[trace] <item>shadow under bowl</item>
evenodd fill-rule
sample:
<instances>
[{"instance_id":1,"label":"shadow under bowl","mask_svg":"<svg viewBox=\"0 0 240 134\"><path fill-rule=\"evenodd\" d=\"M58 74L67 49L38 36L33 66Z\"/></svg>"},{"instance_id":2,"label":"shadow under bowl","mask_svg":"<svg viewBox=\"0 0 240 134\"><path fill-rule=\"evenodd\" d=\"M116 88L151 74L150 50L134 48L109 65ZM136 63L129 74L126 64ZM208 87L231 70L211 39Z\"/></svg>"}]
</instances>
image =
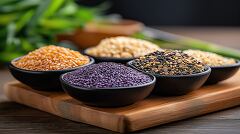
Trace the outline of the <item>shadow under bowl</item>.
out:
<instances>
[{"instance_id":1,"label":"shadow under bowl","mask_svg":"<svg viewBox=\"0 0 240 134\"><path fill-rule=\"evenodd\" d=\"M223 66L211 67L211 73L208 79L205 84L208 85L210 85L215 84L219 82L227 79L231 77L238 72L240 65L240 61L236 61L236 63L235 64L227 65Z\"/></svg>"},{"instance_id":2,"label":"shadow under bowl","mask_svg":"<svg viewBox=\"0 0 240 134\"><path fill-rule=\"evenodd\" d=\"M177 96L184 95L192 91L201 87L206 81L210 74L211 70L211 68L207 66L206 65L206 70L203 72L195 74L187 75L179 75L169 76L165 75L153 74L156 78L156 82L155 87L153 91L153 94L155 94L163 96ZM143 72L145 72L141 70L132 65L132 62L134 61L131 61L127 63L129 66L139 71Z\"/></svg>"},{"instance_id":3,"label":"shadow under bowl","mask_svg":"<svg viewBox=\"0 0 240 134\"><path fill-rule=\"evenodd\" d=\"M67 72L73 71L84 66L86 66L94 63L94 59L90 57L89 56L90 61L89 63L75 68L61 70L39 71L35 71L22 69L18 68L12 64L14 62L20 59L22 57L20 57L11 61L11 62L8 67L12 75L19 81L27 85L36 90L47 91L62 91L61 83L60 82L59 77L63 74Z\"/></svg>"},{"instance_id":4,"label":"shadow under bowl","mask_svg":"<svg viewBox=\"0 0 240 134\"><path fill-rule=\"evenodd\" d=\"M68 73L61 75L60 79L62 86L65 92L75 99L80 101L87 105L101 107L117 107L129 105L141 100L147 97L152 91L154 87L156 80L156 78L152 75L148 75L151 77L152 81L148 83L142 85L130 87L122 87L102 88L83 88L76 86L70 84L64 80L64 76Z\"/></svg>"},{"instance_id":5,"label":"shadow under bowl","mask_svg":"<svg viewBox=\"0 0 240 134\"><path fill-rule=\"evenodd\" d=\"M121 63L125 64L130 61L136 58L121 58L107 57L99 57L91 55L85 52L88 50L86 49L82 51L83 54L94 58L96 63L103 62L110 62Z\"/></svg>"}]
</instances>

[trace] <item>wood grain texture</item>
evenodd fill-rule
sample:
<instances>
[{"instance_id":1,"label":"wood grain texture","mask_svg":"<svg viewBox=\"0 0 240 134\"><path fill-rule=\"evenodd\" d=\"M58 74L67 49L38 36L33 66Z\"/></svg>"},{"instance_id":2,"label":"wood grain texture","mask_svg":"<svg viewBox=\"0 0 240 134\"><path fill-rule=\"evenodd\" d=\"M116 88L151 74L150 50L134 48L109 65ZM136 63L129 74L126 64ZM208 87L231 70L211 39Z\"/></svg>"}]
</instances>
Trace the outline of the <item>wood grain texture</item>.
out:
<instances>
[{"instance_id":1,"label":"wood grain texture","mask_svg":"<svg viewBox=\"0 0 240 134\"><path fill-rule=\"evenodd\" d=\"M240 72L232 78L224 82L211 86L206 86L193 92L189 94L184 96L174 97L167 97L151 96L146 99L142 101L129 106L117 108L100 108L87 106L73 99L69 96L62 92L47 92L37 91L33 90L26 86L16 81L9 83L5 85L5 93L9 99L28 106L36 108L43 111L57 115L61 117L75 121L89 124L107 129L118 132L135 131L154 126L167 123L200 115L235 106L240 104Z\"/></svg>"},{"instance_id":2,"label":"wood grain texture","mask_svg":"<svg viewBox=\"0 0 240 134\"><path fill-rule=\"evenodd\" d=\"M36 108L43 111L57 115L61 117L75 121L89 124L107 129L114 131L121 132L141 130L142 129L179 120L204 114L235 106L240 104L240 83L239 85L240 77L240 71L236 76L222 83L216 85L210 86L206 86L191 93L187 95L178 97L166 97L152 96L142 101L129 106L117 108L100 108L87 106L73 99L69 96L62 92L47 92L37 91L33 90L26 86L18 82L12 82L5 85L5 93L9 99L28 106Z\"/></svg>"}]
</instances>

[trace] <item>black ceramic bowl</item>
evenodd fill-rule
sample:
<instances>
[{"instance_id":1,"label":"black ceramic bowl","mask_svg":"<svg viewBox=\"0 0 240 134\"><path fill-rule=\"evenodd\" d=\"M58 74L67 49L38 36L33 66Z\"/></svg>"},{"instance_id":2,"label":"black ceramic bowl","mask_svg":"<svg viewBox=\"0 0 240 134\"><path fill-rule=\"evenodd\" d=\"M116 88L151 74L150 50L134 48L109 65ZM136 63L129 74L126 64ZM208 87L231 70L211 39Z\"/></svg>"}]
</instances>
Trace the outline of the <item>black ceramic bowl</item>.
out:
<instances>
[{"instance_id":1,"label":"black ceramic bowl","mask_svg":"<svg viewBox=\"0 0 240 134\"><path fill-rule=\"evenodd\" d=\"M18 60L22 57L20 57L13 60L12 61L8 66L11 73L17 80L27 85L36 90L51 91L61 91L62 89L59 79L60 75L64 74L64 73L72 71L84 66L86 66L94 63L94 59L90 57L90 62L87 64L74 68L64 70L44 71L34 71L22 69L16 67L11 63Z\"/></svg>"},{"instance_id":2,"label":"black ceramic bowl","mask_svg":"<svg viewBox=\"0 0 240 134\"><path fill-rule=\"evenodd\" d=\"M91 55L90 56L87 52L86 54L87 49L86 49L82 51L83 54L94 58L96 63L103 62L110 62L121 63L125 64L130 61L134 59L135 58L119 58L105 57L98 57Z\"/></svg>"},{"instance_id":3,"label":"black ceramic bowl","mask_svg":"<svg viewBox=\"0 0 240 134\"><path fill-rule=\"evenodd\" d=\"M63 77L68 73L61 75L60 79L62 86L66 93L67 93L72 97L82 102L87 105L102 107L116 107L129 105L141 100L148 96L152 91L154 87L156 80L156 79L153 75L149 75L152 79L151 83L147 83L142 85L130 87L107 88L83 88L71 85L64 80Z\"/></svg>"},{"instance_id":4,"label":"black ceramic bowl","mask_svg":"<svg viewBox=\"0 0 240 134\"><path fill-rule=\"evenodd\" d=\"M156 74L152 74L156 77L156 82L155 87L153 91L154 94L165 96L175 96L184 95L192 91L201 87L206 81L210 74L211 70L211 68L207 66L206 69L206 71L200 73L188 75L181 75L169 76ZM139 71L144 72L144 71L138 69L134 66L132 64L133 61L131 61L127 64L131 67Z\"/></svg>"},{"instance_id":5,"label":"black ceramic bowl","mask_svg":"<svg viewBox=\"0 0 240 134\"><path fill-rule=\"evenodd\" d=\"M236 61L236 64L228 65L223 66L211 67L211 73L207 81L206 80L206 84L210 85L211 84L215 84L219 82L227 79L233 76L239 69L240 65L240 61Z\"/></svg>"}]
</instances>

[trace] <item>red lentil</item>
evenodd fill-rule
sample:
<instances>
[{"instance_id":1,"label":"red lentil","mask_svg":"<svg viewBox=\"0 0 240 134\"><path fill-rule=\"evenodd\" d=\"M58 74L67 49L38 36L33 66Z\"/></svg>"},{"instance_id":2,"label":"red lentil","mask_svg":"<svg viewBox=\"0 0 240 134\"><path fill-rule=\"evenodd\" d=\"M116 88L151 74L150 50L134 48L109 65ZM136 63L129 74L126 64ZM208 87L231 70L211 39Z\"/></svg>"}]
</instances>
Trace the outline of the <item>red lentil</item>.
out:
<instances>
[{"instance_id":1,"label":"red lentil","mask_svg":"<svg viewBox=\"0 0 240 134\"><path fill-rule=\"evenodd\" d=\"M60 70L72 68L76 67L89 63L89 60L90 61L88 57L83 55L76 51L71 50L67 48L51 45L50 46L46 46L38 49L29 53L18 60L12 63L15 66L22 69L38 71L39 71Z\"/></svg>"}]
</instances>

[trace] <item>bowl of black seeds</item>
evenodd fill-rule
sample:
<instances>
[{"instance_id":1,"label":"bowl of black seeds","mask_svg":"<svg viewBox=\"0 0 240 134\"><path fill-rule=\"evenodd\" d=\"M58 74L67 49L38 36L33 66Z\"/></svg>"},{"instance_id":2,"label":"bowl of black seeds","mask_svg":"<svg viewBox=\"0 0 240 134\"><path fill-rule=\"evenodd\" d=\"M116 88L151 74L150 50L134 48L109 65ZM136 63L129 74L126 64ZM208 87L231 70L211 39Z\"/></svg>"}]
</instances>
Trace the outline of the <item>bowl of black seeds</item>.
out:
<instances>
[{"instance_id":1,"label":"bowl of black seeds","mask_svg":"<svg viewBox=\"0 0 240 134\"><path fill-rule=\"evenodd\" d=\"M60 77L61 82L62 86L66 93L67 93L74 98L82 102L87 105L102 107L116 107L129 105L141 100L148 96L152 91L155 85L156 79L153 75L144 73L131 68L121 64L110 62L101 62L103 63L94 64L81 68L75 71L64 74Z\"/></svg>"},{"instance_id":2,"label":"bowl of black seeds","mask_svg":"<svg viewBox=\"0 0 240 134\"><path fill-rule=\"evenodd\" d=\"M157 51L147 55L140 57L129 62L128 63L129 66L140 71L150 74L154 75L157 79L154 91L152 92L155 94L166 96L174 96L183 95L201 87L205 82L209 76L211 71L211 68L200 62L194 58L186 54L179 50L176 50L166 49L162 51Z\"/></svg>"}]
</instances>

